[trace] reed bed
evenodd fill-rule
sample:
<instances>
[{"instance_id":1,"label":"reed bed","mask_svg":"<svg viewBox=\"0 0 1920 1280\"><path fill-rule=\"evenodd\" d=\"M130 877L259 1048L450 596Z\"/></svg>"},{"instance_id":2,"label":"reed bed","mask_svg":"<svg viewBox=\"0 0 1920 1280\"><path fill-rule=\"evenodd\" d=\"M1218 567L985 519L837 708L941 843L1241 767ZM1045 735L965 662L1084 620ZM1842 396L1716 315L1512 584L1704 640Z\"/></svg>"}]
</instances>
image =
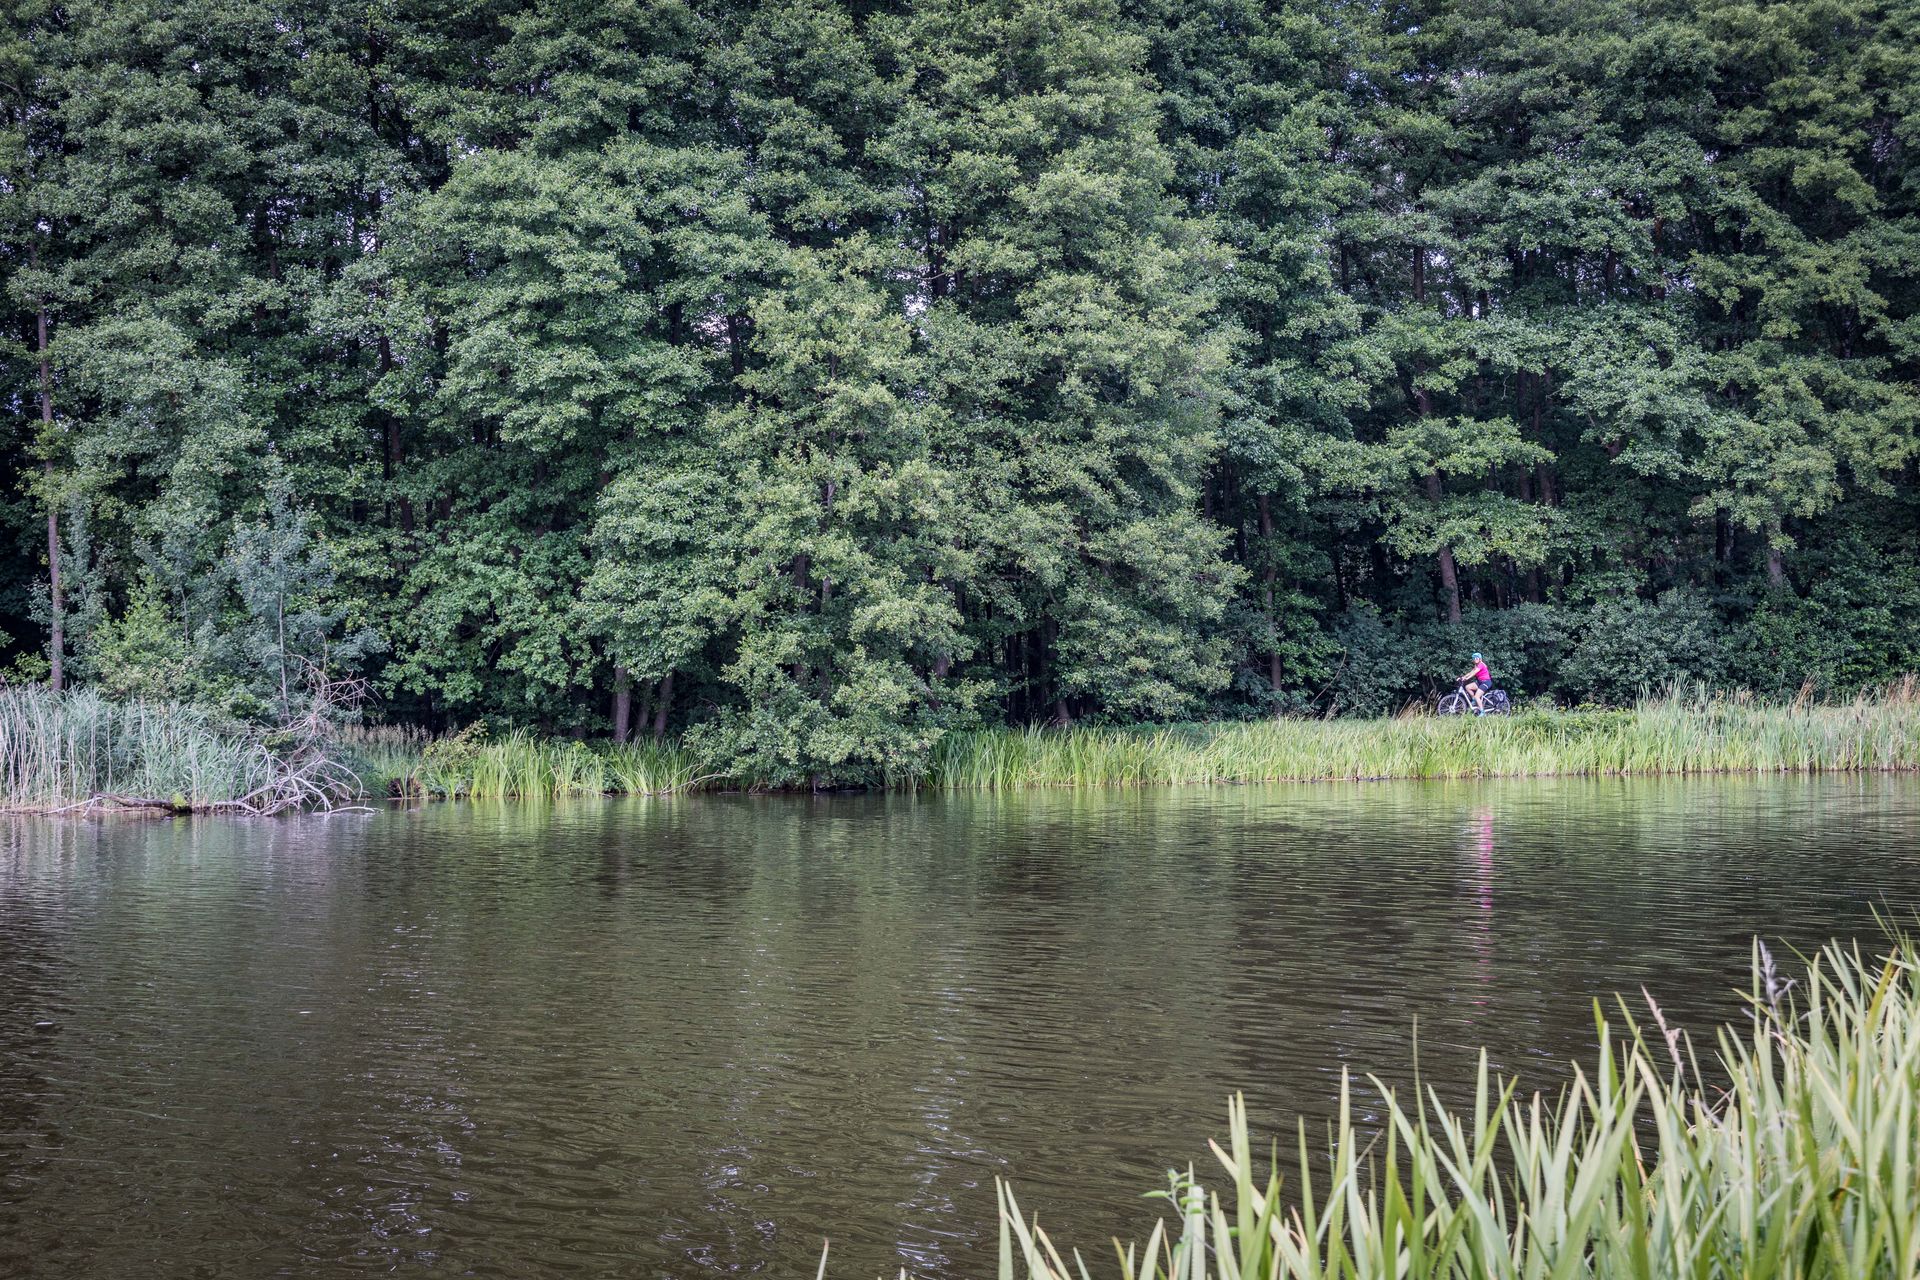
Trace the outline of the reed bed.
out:
<instances>
[{"instance_id":1,"label":"reed bed","mask_svg":"<svg viewBox=\"0 0 1920 1280\"><path fill-rule=\"evenodd\" d=\"M425 752L435 740L435 735L423 728L393 725L354 725L342 729L341 739L344 752L361 781L365 793L374 796L401 794L406 790L408 780L420 766Z\"/></svg>"},{"instance_id":2,"label":"reed bed","mask_svg":"<svg viewBox=\"0 0 1920 1280\"><path fill-rule=\"evenodd\" d=\"M1404 1097L1374 1079L1360 1104L1345 1076L1326 1158L1313 1160L1304 1126L1284 1172L1277 1149L1260 1169L1241 1102L1230 1104L1226 1146L1213 1145L1225 1191L1211 1190L1189 1172L1172 1183L1175 1217L1155 1223L1142 1245L1118 1248L1116 1261L1097 1269L1056 1245L1001 1186L1000 1280L1088 1280L1096 1271L1129 1280L1380 1280L1733 1277L1761 1280L1906 1280L1920 1273L1920 959L1909 940L1878 960L1837 944L1820 954L1796 995L1756 944L1750 1018L1720 1032L1715 1065L1703 1074L1689 1042L1666 1026L1656 1006L1644 1027L1623 1005L1619 1025L1600 1020L1598 1059L1557 1095L1528 1094L1490 1075L1483 1053L1470 1112L1448 1109L1430 1092ZM1361 1113L1380 1136L1364 1136Z\"/></svg>"},{"instance_id":3,"label":"reed bed","mask_svg":"<svg viewBox=\"0 0 1920 1280\"><path fill-rule=\"evenodd\" d=\"M1655 698L1619 711L1530 711L1507 717L1453 718L1419 715L1377 720L1293 719L1145 729L1000 729L948 735L937 746L922 785L942 790L1008 790L1026 787L1104 787L1220 782L1491 778L1520 776L1908 770L1920 767L1920 700L1907 686L1840 704L1766 705L1735 697Z\"/></svg>"},{"instance_id":4,"label":"reed bed","mask_svg":"<svg viewBox=\"0 0 1920 1280\"><path fill-rule=\"evenodd\" d=\"M382 726L352 731L349 735L368 793L428 799L503 800L605 794L656 795L693 789L719 781L699 774L692 754L673 744L638 743L608 745L539 737L519 730L494 739L472 730L437 740L420 730Z\"/></svg>"},{"instance_id":5,"label":"reed bed","mask_svg":"<svg viewBox=\"0 0 1920 1280\"><path fill-rule=\"evenodd\" d=\"M1523 776L1908 770L1920 768L1920 687L1911 681L1847 703L1762 704L1742 697L1665 697L1622 710L1530 711L1508 717L1444 718L1423 714L1376 720L1294 719L1138 728L994 729L948 734L937 743L924 770L888 778L889 788L1001 792L1032 787L1129 787L1224 782L1490 778ZM189 707L133 701L114 703L85 690L54 695L35 685L0 689L0 808L47 809L103 793L175 798L183 808L212 808L253 793L271 770L258 741ZM402 726L341 729L338 743L363 795L437 799L520 799L592 794L654 795L702 790L765 788L762 780L717 769L677 743L595 744L512 731L496 738L477 727L444 738Z\"/></svg>"},{"instance_id":6,"label":"reed bed","mask_svg":"<svg viewBox=\"0 0 1920 1280\"><path fill-rule=\"evenodd\" d=\"M82 803L95 796L160 799L177 808L209 808L236 803L272 781L272 762L246 734L220 726L201 710L168 703L110 700L86 690L55 694L41 685L0 686L0 808L46 810Z\"/></svg>"}]
</instances>

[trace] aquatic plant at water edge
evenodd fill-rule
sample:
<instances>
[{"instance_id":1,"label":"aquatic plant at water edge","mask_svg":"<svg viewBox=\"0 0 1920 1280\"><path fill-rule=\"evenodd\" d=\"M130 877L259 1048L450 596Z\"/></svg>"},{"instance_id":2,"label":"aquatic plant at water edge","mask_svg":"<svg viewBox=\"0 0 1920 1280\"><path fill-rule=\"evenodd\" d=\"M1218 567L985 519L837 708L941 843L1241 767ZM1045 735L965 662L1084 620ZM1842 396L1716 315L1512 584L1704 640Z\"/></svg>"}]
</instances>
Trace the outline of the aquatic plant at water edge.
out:
<instances>
[{"instance_id":1,"label":"aquatic plant at water edge","mask_svg":"<svg viewBox=\"0 0 1920 1280\"><path fill-rule=\"evenodd\" d=\"M1344 1077L1326 1161L1316 1161L1303 1126L1294 1154L1257 1159L1242 1102L1230 1104L1227 1145L1213 1144L1225 1190L1191 1174L1175 1177L1170 1194L1179 1216L1153 1224L1143 1243L1118 1248L1117 1266L1096 1267L1025 1218L1010 1189L1001 1187L1000 1280L1083 1280L1095 1274L1199 1280L1426 1280L1430 1277L1599 1277L1603 1280L1652 1280L1656 1277L1902 1278L1920 1274L1920 952L1903 940L1877 961L1841 944L1826 948L1796 991L1756 943L1749 1018L1719 1032L1717 1053L1707 1069L1654 1005L1644 1024L1622 1003L1619 1023L1600 1020L1598 1058L1557 1095L1529 1094L1491 1075L1483 1053L1469 1112L1451 1110L1431 1091L1403 1095L1372 1079L1378 1102L1356 1103L1354 1082Z\"/></svg>"},{"instance_id":2,"label":"aquatic plant at water edge","mask_svg":"<svg viewBox=\"0 0 1920 1280\"><path fill-rule=\"evenodd\" d=\"M114 701L85 690L56 696L41 686L0 687L0 804L17 809L61 807L99 796L158 800L180 808L202 808L235 801L269 783L272 762L247 735L218 725L205 713L192 707L138 700Z\"/></svg>"},{"instance_id":3,"label":"aquatic plant at water edge","mask_svg":"<svg viewBox=\"0 0 1920 1280\"><path fill-rule=\"evenodd\" d=\"M219 718L200 708L140 699L113 700L88 689L57 693L43 686L0 686L0 810L57 811L106 807L269 814L298 809L331 809L361 796L361 780L337 748L339 717L358 704L360 681L330 678L310 663L301 670L302 692L292 719L269 728Z\"/></svg>"},{"instance_id":4,"label":"aquatic plant at water edge","mask_svg":"<svg viewBox=\"0 0 1920 1280\"><path fill-rule=\"evenodd\" d=\"M495 738L481 722L439 739L418 730L391 725L350 730L346 736L368 793L427 799L496 800L606 794L644 795L686 791L718 780L699 775L693 754L677 745L642 742L608 746L541 738L517 729Z\"/></svg>"},{"instance_id":5,"label":"aquatic plant at water edge","mask_svg":"<svg viewBox=\"0 0 1920 1280\"><path fill-rule=\"evenodd\" d=\"M1531 711L1508 718L1444 719L1425 715L1370 719L1290 719L1143 728L1007 728L948 733L935 742L927 769L892 772L881 780L886 788L963 791L1231 782L1733 772L1813 772L1920 768L1920 697L1905 683L1847 703L1779 705L1701 695L1649 699L1628 710ZM351 731L371 792L439 798L496 798L598 793L653 794L708 789L776 790L791 779L731 771L687 744L647 742L613 746L544 739L516 729L494 739L478 726L441 739L395 727Z\"/></svg>"},{"instance_id":6,"label":"aquatic plant at water edge","mask_svg":"<svg viewBox=\"0 0 1920 1280\"><path fill-rule=\"evenodd\" d=\"M1650 699L1629 710L1530 711L1507 718L1290 719L1134 728L1008 728L949 733L936 740L926 768L890 771L877 780L886 788L960 791L1244 782L1920 769L1920 697L1908 682L1847 703L1768 705L1748 699L1698 695ZM404 726L316 725L305 758L337 760L353 777L336 779L335 794L447 799L500 799L602 794L654 795L718 789L776 790L793 780L727 769L693 744L671 741L612 744L545 738L517 728L495 736L479 725L442 737ZM174 726L239 751L253 732L173 704L111 701L83 691L59 699L27 685L8 690L18 708L7 731L3 805L42 808L118 788L144 749L124 745L100 757L103 730L81 725ZM159 747L161 772L196 761L201 782L165 791L151 777L122 793L185 796L192 808L246 796L259 780L235 792L207 780L218 772L214 747Z\"/></svg>"},{"instance_id":7,"label":"aquatic plant at water edge","mask_svg":"<svg viewBox=\"0 0 1920 1280\"><path fill-rule=\"evenodd\" d=\"M1909 682L1847 703L1770 705L1748 699L1698 695L1648 699L1623 711L1533 711L1510 717L1448 718L1420 715L1370 719L1289 719L1136 729L998 729L948 735L935 746L924 785L947 790L998 790L1029 786L1094 786L1259 781L1869 770L1920 768L1920 700Z\"/></svg>"}]
</instances>

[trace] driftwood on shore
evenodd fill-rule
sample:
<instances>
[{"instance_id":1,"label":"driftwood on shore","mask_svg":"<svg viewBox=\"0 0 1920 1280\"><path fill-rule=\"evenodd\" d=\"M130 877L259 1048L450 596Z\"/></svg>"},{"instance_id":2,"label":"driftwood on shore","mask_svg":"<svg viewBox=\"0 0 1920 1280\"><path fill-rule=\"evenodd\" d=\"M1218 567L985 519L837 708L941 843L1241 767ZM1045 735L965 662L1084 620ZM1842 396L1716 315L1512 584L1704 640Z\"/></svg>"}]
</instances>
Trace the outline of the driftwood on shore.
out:
<instances>
[{"instance_id":1,"label":"driftwood on shore","mask_svg":"<svg viewBox=\"0 0 1920 1280\"><path fill-rule=\"evenodd\" d=\"M179 813L191 812L191 807L183 800L121 795L109 793L96 793L81 800L59 805L0 806L0 811L5 813L43 816L91 812L97 809L140 809Z\"/></svg>"},{"instance_id":2,"label":"driftwood on shore","mask_svg":"<svg viewBox=\"0 0 1920 1280\"><path fill-rule=\"evenodd\" d=\"M76 801L53 805L0 805L0 814L50 816L108 811L148 811L158 814L229 813L253 816L270 816L296 810L328 813L365 808L351 803L362 795L357 778L340 765L333 765L345 778L316 778L311 771L290 772L238 799L193 802L183 797L157 797L98 792Z\"/></svg>"}]
</instances>

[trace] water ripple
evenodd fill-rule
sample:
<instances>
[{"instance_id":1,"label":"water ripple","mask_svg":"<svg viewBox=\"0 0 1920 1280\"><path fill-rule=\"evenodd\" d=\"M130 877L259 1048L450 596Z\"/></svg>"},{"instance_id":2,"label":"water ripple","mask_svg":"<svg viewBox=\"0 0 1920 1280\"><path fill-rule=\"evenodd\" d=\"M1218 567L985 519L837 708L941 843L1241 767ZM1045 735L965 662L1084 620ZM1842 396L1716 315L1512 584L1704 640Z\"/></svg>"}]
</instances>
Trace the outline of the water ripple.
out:
<instances>
[{"instance_id":1,"label":"water ripple","mask_svg":"<svg viewBox=\"0 0 1920 1280\"><path fill-rule=\"evenodd\" d=\"M1646 985L1674 1018L1702 1028L1727 1015L1755 932L1803 945L1871 930L1874 907L1920 908L1920 784L1906 778L1265 787L970 798L701 799L509 807L444 806L347 820L12 822L0 827L0 1277L335 1276L431 1267L455 1275L809 1274L828 1236L839 1276L984 1274L993 1248L993 1180L1008 1175L1045 1221L1089 1247L1140 1226L1169 1164L1202 1163L1229 1090L1247 1091L1257 1126L1281 1137L1325 1119L1343 1068L1409 1079L1417 1018L1422 1071L1456 1095L1484 1043L1496 1064L1551 1088L1590 1041L1592 999Z\"/></svg>"}]
</instances>

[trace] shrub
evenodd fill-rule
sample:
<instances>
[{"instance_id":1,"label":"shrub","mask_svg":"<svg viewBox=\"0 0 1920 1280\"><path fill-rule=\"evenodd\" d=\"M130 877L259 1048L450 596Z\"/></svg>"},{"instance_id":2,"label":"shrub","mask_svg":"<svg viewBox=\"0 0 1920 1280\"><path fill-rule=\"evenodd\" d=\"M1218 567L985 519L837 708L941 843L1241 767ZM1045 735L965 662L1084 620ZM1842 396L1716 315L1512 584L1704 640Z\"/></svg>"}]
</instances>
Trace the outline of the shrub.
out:
<instances>
[{"instance_id":1,"label":"shrub","mask_svg":"<svg viewBox=\"0 0 1920 1280\"><path fill-rule=\"evenodd\" d=\"M1816 577L1805 599L1783 589L1764 595L1734 634L1729 667L1732 680L1764 695L1788 696L1810 678L1821 690L1846 694L1884 683L1920 666L1920 628L1913 624L1920 615L1920 565L1857 548L1854 554L1834 558L1831 570Z\"/></svg>"},{"instance_id":2,"label":"shrub","mask_svg":"<svg viewBox=\"0 0 1920 1280\"><path fill-rule=\"evenodd\" d=\"M1578 622L1578 637L1559 670L1554 689L1568 702L1598 701L1613 706L1629 705L1644 694L1687 685L1719 685L1725 673L1726 632L1706 597L1696 592L1674 589L1654 603L1632 598L1603 601L1593 605Z\"/></svg>"}]
</instances>

